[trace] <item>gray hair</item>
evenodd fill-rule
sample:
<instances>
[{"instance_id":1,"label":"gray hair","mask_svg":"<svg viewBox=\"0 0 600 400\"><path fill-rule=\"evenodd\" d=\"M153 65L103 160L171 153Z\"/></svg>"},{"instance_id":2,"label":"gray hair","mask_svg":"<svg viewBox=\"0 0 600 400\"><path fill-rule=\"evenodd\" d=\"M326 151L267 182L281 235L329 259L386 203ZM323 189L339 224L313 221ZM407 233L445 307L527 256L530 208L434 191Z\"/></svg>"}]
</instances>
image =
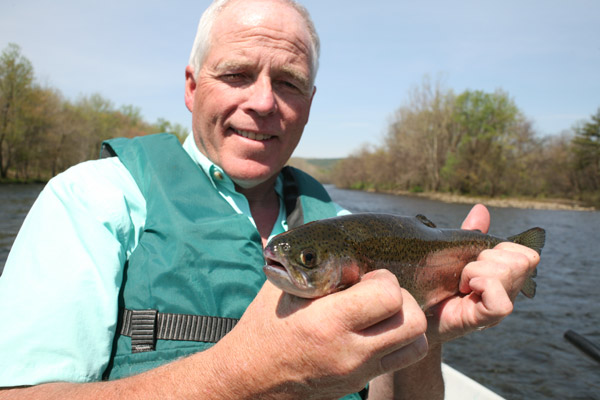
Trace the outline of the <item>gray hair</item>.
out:
<instances>
[{"instance_id":1,"label":"gray hair","mask_svg":"<svg viewBox=\"0 0 600 400\"><path fill-rule=\"evenodd\" d=\"M197 76L208 53L211 43L211 33L214 23L221 12L231 0L214 0L210 6L205 11L199 21L197 32L189 59L189 65L193 66L195 76ZM303 19L310 37L310 48L312 61L311 80L313 84L319 67L320 45L320 41L313 22L306 8L294 0L281 0L285 3L289 5L297 11Z\"/></svg>"}]
</instances>

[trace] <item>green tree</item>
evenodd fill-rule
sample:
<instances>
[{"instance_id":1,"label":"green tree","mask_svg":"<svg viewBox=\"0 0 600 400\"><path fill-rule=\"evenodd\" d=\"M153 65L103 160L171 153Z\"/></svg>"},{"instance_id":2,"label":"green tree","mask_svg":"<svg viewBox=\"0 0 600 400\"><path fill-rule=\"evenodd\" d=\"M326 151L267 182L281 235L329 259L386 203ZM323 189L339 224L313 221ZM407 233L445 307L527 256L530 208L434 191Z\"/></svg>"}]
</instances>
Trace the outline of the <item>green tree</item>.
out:
<instances>
[{"instance_id":1,"label":"green tree","mask_svg":"<svg viewBox=\"0 0 600 400\"><path fill-rule=\"evenodd\" d=\"M46 88L35 85L32 89L28 100L22 111L22 121L21 134L18 142L14 144L15 156L13 169L17 178L28 179L33 178L40 179L49 178L48 170L52 159L52 146L54 139L57 135L56 131L62 110L62 97L57 91L51 88Z\"/></svg>"},{"instance_id":2,"label":"green tree","mask_svg":"<svg viewBox=\"0 0 600 400\"><path fill-rule=\"evenodd\" d=\"M591 116L591 121L586 122L574 128L575 134L572 143L572 148L575 155L575 170L577 174L577 184L579 191L583 192L588 191L596 191L600 190L600 107L595 114Z\"/></svg>"},{"instance_id":3,"label":"green tree","mask_svg":"<svg viewBox=\"0 0 600 400\"><path fill-rule=\"evenodd\" d=\"M572 198L575 191L577 178L575 169L573 167L575 163L574 158L574 154L572 150L573 132L566 131L559 135L544 138L535 164L530 165L529 172L530 181L534 184L539 181L542 185L539 191L549 197L568 197Z\"/></svg>"},{"instance_id":4,"label":"green tree","mask_svg":"<svg viewBox=\"0 0 600 400\"><path fill-rule=\"evenodd\" d=\"M159 118L154 125L153 128L157 133L170 133L174 135L182 142L183 142L189 133L188 129L182 125L178 123L173 124L165 119L163 118Z\"/></svg>"},{"instance_id":5,"label":"green tree","mask_svg":"<svg viewBox=\"0 0 600 400\"><path fill-rule=\"evenodd\" d=\"M5 178L9 175L18 179L47 179L75 164L87 160L97 158L101 142L107 139L118 136L131 137L166 131L176 134L182 140L188 131L181 125L162 120L155 124L149 124L143 120L141 111L138 107L126 105L116 109L111 101L98 94L84 96L73 102L64 99L58 90L36 84L32 65L22 54L18 45L10 43L0 56L0 177Z\"/></svg>"},{"instance_id":6,"label":"green tree","mask_svg":"<svg viewBox=\"0 0 600 400\"><path fill-rule=\"evenodd\" d=\"M25 124L24 111L30 101L34 76L33 68L29 60L22 55L19 45L10 43L0 56L0 176L5 179L16 155L19 142L21 142Z\"/></svg>"},{"instance_id":7,"label":"green tree","mask_svg":"<svg viewBox=\"0 0 600 400\"><path fill-rule=\"evenodd\" d=\"M466 91L457 97L454 106L454 114L456 137L460 138L456 149L449 157L444 169L444 174L449 187L456 189L463 193L480 194L495 196L502 192L508 168L510 164L509 159L520 129L525 121L517 107L505 92L499 90L493 93L486 93L482 91Z\"/></svg>"}]
</instances>

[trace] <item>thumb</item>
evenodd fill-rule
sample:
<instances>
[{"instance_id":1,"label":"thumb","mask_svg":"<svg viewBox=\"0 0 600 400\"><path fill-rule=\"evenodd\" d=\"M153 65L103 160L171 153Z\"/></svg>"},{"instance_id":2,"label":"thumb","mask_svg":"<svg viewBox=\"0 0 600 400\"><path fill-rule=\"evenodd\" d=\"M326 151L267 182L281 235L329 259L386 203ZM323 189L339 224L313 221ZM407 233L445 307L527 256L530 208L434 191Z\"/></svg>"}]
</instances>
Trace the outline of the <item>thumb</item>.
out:
<instances>
[{"instance_id":1,"label":"thumb","mask_svg":"<svg viewBox=\"0 0 600 400\"><path fill-rule=\"evenodd\" d=\"M488 232L490 224L490 215L488 209L484 205L480 204L476 204L471 210L463 222L462 227L460 228L467 230L479 230L484 233Z\"/></svg>"}]
</instances>

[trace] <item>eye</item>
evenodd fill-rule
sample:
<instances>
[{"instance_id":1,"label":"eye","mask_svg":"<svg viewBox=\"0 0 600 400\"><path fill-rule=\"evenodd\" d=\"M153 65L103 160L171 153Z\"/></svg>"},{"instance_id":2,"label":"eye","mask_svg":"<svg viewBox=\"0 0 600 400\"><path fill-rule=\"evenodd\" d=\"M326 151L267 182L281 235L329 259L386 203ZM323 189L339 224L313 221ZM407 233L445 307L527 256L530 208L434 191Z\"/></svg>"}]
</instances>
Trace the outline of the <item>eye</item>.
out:
<instances>
[{"instance_id":1,"label":"eye","mask_svg":"<svg viewBox=\"0 0 600 400\"><path fill-rule=\"evenodd\" d=\"M282 86L287 88L290 89L295 90L299 90L299 89L296 84L290 81L287 81L283 80L279 82Z\"/></svg>"},{"instance_id":2,"label":"eye","mask_svg":"<svg viewBox=\"0 0 600 400\"><path fill-rule=\"evenodd\" d=\"M228 83L233 84L239 83L245 80L246 79L246 75L244 73L240 72L233 72L235 73L230 73L222 74L220 77L221 80Z\"/></svg>"},{"instance_id":3,"label":"eye","mask_svg":"<svg viewBox=\"0 0 600 400\"><path fill-rule=\"evenodd\" d=\"M302 251L300 255L300 259L303 265L308 268L314 268L316 265L317 259L315 251L311 249L306 249Z\"/></svg>"}]
</instances>

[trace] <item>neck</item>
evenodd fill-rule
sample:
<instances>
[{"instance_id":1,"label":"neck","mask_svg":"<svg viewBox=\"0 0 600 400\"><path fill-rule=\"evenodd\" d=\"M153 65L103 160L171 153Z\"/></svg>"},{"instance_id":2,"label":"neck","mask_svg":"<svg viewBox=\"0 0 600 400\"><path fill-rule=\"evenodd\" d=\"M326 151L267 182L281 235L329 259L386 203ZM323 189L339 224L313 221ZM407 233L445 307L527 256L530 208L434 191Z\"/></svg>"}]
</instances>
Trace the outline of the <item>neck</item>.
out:
<instances>
[{"instance_id":1,"label":"neck","mask_svg":"<svg viewBox=\"0 0 600 400\"><path fill-rule=\"evenodd\" d=\"M249 204L251 213L261 237L263 248L266 244L269 236L277 219L279 212L279 199L275 191L275 183L277 176L276 174L274 177L260 184L250 188L243 188L236 184L236 190L245 196Z\"/></svg>"}]
</instances>

